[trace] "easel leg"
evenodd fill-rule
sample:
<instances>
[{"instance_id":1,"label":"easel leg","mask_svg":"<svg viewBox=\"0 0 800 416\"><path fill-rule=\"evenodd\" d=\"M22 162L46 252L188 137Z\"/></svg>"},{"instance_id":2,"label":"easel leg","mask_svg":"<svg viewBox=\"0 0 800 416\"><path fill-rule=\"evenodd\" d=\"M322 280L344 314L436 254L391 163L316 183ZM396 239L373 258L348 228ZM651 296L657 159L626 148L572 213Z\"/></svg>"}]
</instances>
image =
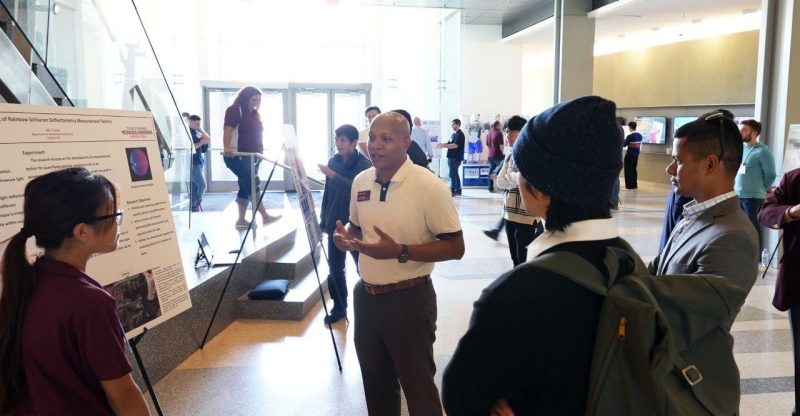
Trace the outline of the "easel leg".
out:
<instances>
[{"instance_id":1,"label":"easel leg","mask_svg":"<svg viewBox=\"0 0 800 416\"><path fill-rule=\"evenodd\" d=\"M159 416L163 416L163 413L158 402L157 397L146 370L137 347L138 344L148 330L144 328L142 333L133 338L129 342L138 366L141 373L150 396L157 413Z\"/></svg>"},{"instance_id":2,"label":"easel leg","mask_svg":"<svg viewBox=\"0 0 800 416\"><path fill-rule=\"evenodd\" d=\"M314 243L311 243L311 238L309 235L309 241L311 245L311 255L314 268L318 284L319 291L322 303L326 316L329 316L329 314L326 303L319 273L317 261L316 256L316 247L314 247ZM329 330L340 374L343 370L338 350L333 332L332 325L329 325Z\"/></svg>"},{"instance_id":3,"label":"easel leg","mask_svg":"<svg viewBox=\"0 0 800 416\"><path fill-rule=\"evenodd\" d=\"M256 217L255 213L262 202L278 162L274 162L268 178L257 202L254 206L254 213L242 240L235 260L226 279L226 281L206 330L205 334L200 345L200 349L203 348L208 338L214 322L228 287L236 268L248 237Z\"/></svg>"}]
</instances>

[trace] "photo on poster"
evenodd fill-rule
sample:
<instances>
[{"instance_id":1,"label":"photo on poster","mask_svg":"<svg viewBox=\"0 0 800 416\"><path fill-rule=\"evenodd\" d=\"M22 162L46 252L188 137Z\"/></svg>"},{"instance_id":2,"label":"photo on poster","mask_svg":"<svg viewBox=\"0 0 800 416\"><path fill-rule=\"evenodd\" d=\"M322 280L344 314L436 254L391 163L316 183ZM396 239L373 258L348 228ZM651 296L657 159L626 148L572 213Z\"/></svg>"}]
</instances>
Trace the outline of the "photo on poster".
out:
<instances>
[{"instance_id":1,"label":"photo on poster","mask_svg":"<svg viewBox=\"0 0 800 416\"><path fill-rule=\"evenodd\" d=\"M152 173L149 159L146 147L136 147L134 148L126 148L127 160L132 182L135 182L148 180L152 180Z\"/></svg>"},{"instance_id":2,"label":"photo on poster","mask_svg":"<svg viewBox=\"0 0 800 416\"><path fill-rule=\"evenodd\" d=\"M126 333L147 323L162 315L159 297L156 288L152 269L133 275L104 287L114 298L122 326Z\"/></svg>"}]
</instances>

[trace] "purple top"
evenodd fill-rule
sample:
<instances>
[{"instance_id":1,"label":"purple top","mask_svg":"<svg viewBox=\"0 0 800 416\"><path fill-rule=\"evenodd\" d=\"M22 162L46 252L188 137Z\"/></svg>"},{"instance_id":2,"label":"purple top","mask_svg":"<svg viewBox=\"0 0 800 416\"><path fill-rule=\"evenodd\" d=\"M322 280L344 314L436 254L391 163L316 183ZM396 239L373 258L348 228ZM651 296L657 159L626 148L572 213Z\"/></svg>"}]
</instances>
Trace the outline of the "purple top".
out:
<instances>
[{"instance_id":1,"label":"purple top","mask_svg":"<svg viewBox=\"0 0 800 416\"><path fill-rule=\"evenodd\" d=\"M487 140L488 154L488 159L504 159L503 149L504 143L504 138L502 133L495 128L491 128L486 140Z\"/></svg>"},{"instance_id":2,"label":"purple top","mask_svg":"<svg viewBox=\"0 0 800 416\"><path fill-rule=\"evenodd\" d=\"M76 414L109 415L113 414L100 382L117 379L130 373L131 367L125 355L125 337L116 310L114 298L90 277L68 264L47 258L39 258L34 266L38 282L30 305L24 318L21 334L22 365L26 380L21 406L12 410L12 415L45 414Z\"/></svg>"},{"instance_id":3,"label":"purple top","mask_svg":"<svg viewBox=\"0 0 800 416\"><path fill-rule=\"evenodd\" d=\"M241 114L238 108L234 105L228 107L225 114L224 125L229 127L238 128L238 140L237 151L242 152L263 153L263 125L261 121L254 112L247 114Z\"/></svg>"}]
</instances>

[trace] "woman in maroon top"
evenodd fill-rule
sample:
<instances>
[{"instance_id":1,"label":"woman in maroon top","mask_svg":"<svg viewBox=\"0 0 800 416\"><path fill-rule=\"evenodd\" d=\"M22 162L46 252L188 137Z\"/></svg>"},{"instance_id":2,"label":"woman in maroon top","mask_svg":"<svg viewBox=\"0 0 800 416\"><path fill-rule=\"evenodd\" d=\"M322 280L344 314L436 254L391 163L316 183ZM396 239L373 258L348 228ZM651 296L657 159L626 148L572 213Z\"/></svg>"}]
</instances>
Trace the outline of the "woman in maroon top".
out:
<instances>
[{"instance_id":1,"label":"woman in maroon top","mask_svg":"<svg viewBox=\"0 0 800 416\"><path fill-rule=\"evenodd\" d=\"M261 102L261 93L258 88L251 86L246 86L239 91L232 105L228 107L225 114L223 135L224 149L224 161L227 167L236 175L239 188L236 200L238 208L238 219L235 227L244 228L249 227L249 222L244 219L251 196L251 168L257 172L261 159L255 158L253 167L250 156L233 156L234 152L263 153L263 127L258 110ZM266 224L278 218L268 214L263 204L258 204L258 210L262 217L262 223ZM258 179L256 175L256 190L258 190Z\"/></svg>"},{"instance_id":2,"label":"woman in maroon top","mask_svg":"<svg viewBox=\"0 0 800 416\"><path fill-rule=\"evenodd\" d=\"M94 174L83 168L71 168L42 175L28 183L24 192L24 226L9 242L3 257L2 276L3 289L0 302L0 414L25 415L53 414L76 415L108 415L117 414L148 415L149 411L142 395L131 376L131 368L125 355L125 340L113 298L95 281L84 273L91 255L115 251L123 212L117 208L117 197L114 185L103 176ZM44 254L31 265L26 255L26 241L35 236L37 246L44 248Z\"/></svg>"},{"instance_id":3,"label":"woman in maroon top","mask_svg":"<svg viewBox=\"0 0 800 416\"><path fill-rule=\"evenodd\" d=\"M492 125L490 130L487 136L488 160L490 166L489 171L489 191L494 192L494 182L493 178L499 171L499 167L504 159L503 149L504 145L504 138L500 121L495 121Z\"/></svg>"}]
</instances>

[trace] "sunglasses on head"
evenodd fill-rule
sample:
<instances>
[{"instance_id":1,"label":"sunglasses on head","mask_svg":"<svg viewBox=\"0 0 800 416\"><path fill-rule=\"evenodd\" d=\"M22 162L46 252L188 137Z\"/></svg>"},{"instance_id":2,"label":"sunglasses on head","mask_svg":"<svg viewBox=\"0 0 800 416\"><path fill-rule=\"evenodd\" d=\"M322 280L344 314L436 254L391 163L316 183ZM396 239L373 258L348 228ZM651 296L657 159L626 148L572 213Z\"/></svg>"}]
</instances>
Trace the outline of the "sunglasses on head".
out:
<instances>
[{"instance_id":1,"label":"sunglasses on head","mask_svg":"<svg viewBox=\"0 0 800 416\"><path fill-rule=\"evenodd\" d=\"M722 160L724 153L725 149L724 136L724 126L723 126L725 115L721 112L717 112L705 117L704 121L713 122L718 119L719 121L719 138L720 148L719 159Z\"/></svg>"}]
</instances>

